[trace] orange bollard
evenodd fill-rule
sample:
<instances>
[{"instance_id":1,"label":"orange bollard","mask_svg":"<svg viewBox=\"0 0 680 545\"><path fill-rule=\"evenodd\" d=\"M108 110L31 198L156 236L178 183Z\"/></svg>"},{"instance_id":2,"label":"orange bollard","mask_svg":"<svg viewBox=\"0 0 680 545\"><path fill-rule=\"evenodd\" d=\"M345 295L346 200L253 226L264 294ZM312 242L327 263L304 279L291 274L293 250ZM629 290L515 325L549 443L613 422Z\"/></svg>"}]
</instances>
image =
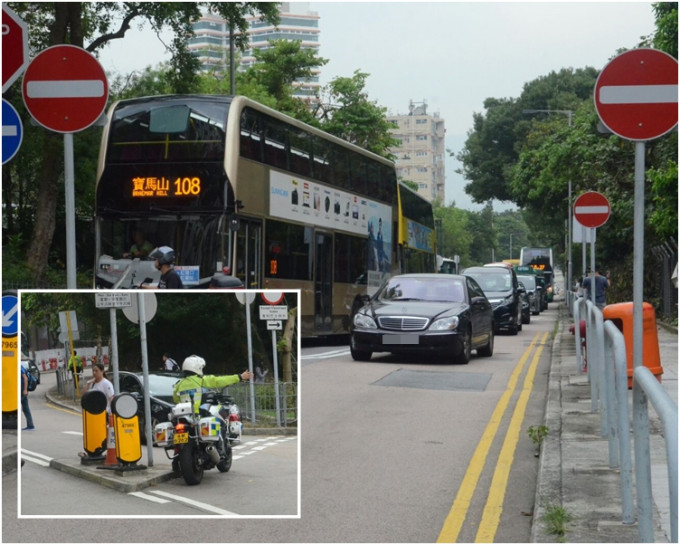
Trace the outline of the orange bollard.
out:
<instances>
[{"instance_id":1,"label":"orange bollard","mask_svg":"<svg viewBox=\"0 0 680 545\"><path fill-rule=\"evenodd\" d=\"M104 466L118 466L118 460L116 455L115 438L114 424L113 419L113 414L108 414L108 428L107 451L106 458Z\"/></svg>"},{"instance_id":2,"label":"orange bollard","mask_svg":"<svg viewBox=\"0 0 680 545\"><path fill-rule=\"evenodd\" d=\"M647 302L643 302L643 365L651 371L660 384L663 371L660 358L655 312L653 306ZM628 389L632 389L633 363L633 302L626 302L608 305L603 309L603 319L612 321L623 333L626 345L627 363Z\"/></svg>"}]
</instances>

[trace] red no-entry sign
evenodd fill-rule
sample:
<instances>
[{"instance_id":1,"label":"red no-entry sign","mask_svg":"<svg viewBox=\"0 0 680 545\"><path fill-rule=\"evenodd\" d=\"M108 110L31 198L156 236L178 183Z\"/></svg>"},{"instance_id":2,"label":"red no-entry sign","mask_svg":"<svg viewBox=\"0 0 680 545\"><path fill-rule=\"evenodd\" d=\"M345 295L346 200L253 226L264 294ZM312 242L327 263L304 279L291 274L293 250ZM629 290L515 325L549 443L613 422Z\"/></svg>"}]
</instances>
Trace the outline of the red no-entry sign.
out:
<instances>
[{"instance_id":1,"label":"red no-entry sign","mask_svg":"<svg viewBox=\"0 0 680 545\"><path fill-rule=\"evenodd\" d=\"M587 192L578 197L574 204L574 216L581 225L591 228L597 228L603 225L609 217L610 213L610 207L609 202L605 196L597 192Z\"/></svg>"},{"instance_id":2,"label":"red no-entry sign","mask_svg":"<svg viewBox=\"0 0 680 545\"><path fill-rule=\"evenodd\" d=\"M636 141L654 140L672 130L678 123L678 64L676 59L661 51L643 48L628 51L616 57L606 65L596 81L594 99L597 112L603 124L615 134L625 139Z\"/></svg>"},{"instance_id":3,"label":"red no-entry sign","mask_svg":"<svg viewBox=\"0 0 680 545\"><path fill-rule=\"evenodd\" d=\"M29 65L24 76L22 91L25 105L36 121L47 129L63 133L71 133L80 131L95 123L105 108L108 96L108 84L105 72L97 60L84 49L69 45L59 45L43 50Z\"/></svg>"},{"instance_id":4,"label":"red no-entry sign","mask_svg":"<svg viewBox=\"0 0 680 545\"><path fill-rule=\"evenodd\" d=\"M12 10L3 3L2 10L2 92L4 93L21 74L28 63L29 54L28 45L28 30L27 26L21 18Z\"/></svg>"}]
</instances>

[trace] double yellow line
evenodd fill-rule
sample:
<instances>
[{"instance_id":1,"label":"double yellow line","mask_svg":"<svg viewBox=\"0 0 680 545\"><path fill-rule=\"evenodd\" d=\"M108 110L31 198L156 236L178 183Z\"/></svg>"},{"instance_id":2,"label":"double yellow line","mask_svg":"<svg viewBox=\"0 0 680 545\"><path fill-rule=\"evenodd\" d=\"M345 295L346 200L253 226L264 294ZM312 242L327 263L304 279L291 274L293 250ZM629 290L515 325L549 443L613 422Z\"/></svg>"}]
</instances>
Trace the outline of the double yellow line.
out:
<instances>
[{"instance_id":1,"label":"double yellow line","mask_svg":"<svg viewBox=\"0 0 680 545\"><path fill-rule=\"evenodd\" d=\"M499 400L475 450L453 504L437 539L437 543L455 543L458 537L468 512L477 484L486 462L489 451L518 382L520 376L541 334L538 333L520 359L509 380L507 388ZM548 333L545 332L530 364L503 443L490 487L485 507L475 540L475 542L491 543L494 539L500 520L510 470L530 394L533 388L533 383L536 371Z\"/></svg>"}]
</instances>

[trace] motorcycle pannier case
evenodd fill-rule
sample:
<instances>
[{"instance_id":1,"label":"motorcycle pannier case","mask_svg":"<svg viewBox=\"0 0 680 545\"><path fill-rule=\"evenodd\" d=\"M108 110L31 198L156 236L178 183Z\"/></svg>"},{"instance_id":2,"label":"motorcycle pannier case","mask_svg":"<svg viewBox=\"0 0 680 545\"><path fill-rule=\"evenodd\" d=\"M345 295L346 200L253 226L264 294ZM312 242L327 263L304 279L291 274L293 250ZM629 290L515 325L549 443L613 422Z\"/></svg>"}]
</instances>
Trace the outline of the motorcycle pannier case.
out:
<instances>
[{"instance_id":1,"label":"motorcycle pannier case","mask_svg":"<svg viewBox=\"0 0 680 545\"><path fill-rule=\"evenodd\" d=\"M173 424L169 422L156 424L154 432L154 440L157 445L163 447L168 446L173 444L173 440L174 430Z\"/></svg>"},{"instance_id":2,"label":"motorcycle pannier case","mask_svg":"<svg viewBox=\"0 0 680 545\"><path fill-rule=\"evenodd\" d=\"M190 402L183 403L179 403L173 407L172 412L173 417L179 416L188 415L192 414L192 407Z\"/></svg>"},{"instance_id":3,"label":"motorcycle pannier case","mask_svg":"<svg viewBox=\"0 0 680 545\"><path fill-rule=\"evenodd\" d=\"M218 441L220 437L220 432L221 424L219 419L215 417L206 417L200 419L199 423L201 440L206 441Z\"/></svg>"}]
</instances>

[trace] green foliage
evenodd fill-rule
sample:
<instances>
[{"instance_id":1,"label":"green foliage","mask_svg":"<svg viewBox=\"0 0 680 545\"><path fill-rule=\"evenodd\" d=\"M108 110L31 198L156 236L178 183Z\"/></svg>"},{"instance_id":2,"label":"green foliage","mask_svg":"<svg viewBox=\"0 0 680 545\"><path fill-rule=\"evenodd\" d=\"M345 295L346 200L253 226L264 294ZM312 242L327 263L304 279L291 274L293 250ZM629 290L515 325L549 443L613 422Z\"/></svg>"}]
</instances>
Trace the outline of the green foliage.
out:
<instances>
[{"instance_id":1,"label":"green foliage","mask_svg":"<svg viewBox=\"0 0 680 545\"><path fill-rule=\"evenodd\" d=\"M205 373L210 374L230 374L240 372L248 368L247 330L245 309L231 293L169 293L156 291L157 309L155 316L146 324L148 354L151 370L160 368L162 354L168 351L179 364L189 355L196 354L205 358L207 363ZM109 312L95 308L95 294L78 292L28 292L22 298L22 327L28 329L34 327L45 327L55 347L59 331L59 311L74 310L78 319L81 339L95 339L100 330L106 338L110 329ZM121 370L136 371L141 352L139 326L129 321L121 311L116 311L120 365ZM251 307L253 359L261 358L269 362L271 354L271 334L266 329L266 321L259 320L258 303ZM297 306L297 298L289 293L285 299L290 306Z\"/></svg>"},{"instance_id":2,"label":"green foliage","mask_svg":"<svg viewBox=\"0 0 680 545\"><path fill-rule=\"evenodd\" d=\"M572 517L564 507L552 504L547 505L544 513L542 519L546 526L547 533L558 537L558 541L561 541L567 531L566 524L572 520Z\"/></svg>"},{"instance_id":3,"label":"green foliage","mask_svg":"<svg viewBox=\"0 0 680 545\"><path fill-rule=\"evenodd\" d=\"M320 120L322 129L336 136L379 155L392 158L389 149L395 146L396 142L389 131L392 126L386 117L386 108L377 105L376 101L370 101L365 90L366 81L368 74L355 70L353 77L339 77L334 79L324 90L326 97L318 107L317 116Z\"/></svg>"},{"instance_id":4,"label":"green foliage","mask_svg":"<svg viewBox=\"0 0 680 545\"><path fill-rule=\"evenodd\" d=\"M549 432L549 427L542 425L537 427L531 426L527 429L527 433L531 439L534 444L540 449L543 439L547 436Z\"/></svg>"},{"instance_id":5,"label":"green foliage","mask_svg":"<svg viewBox=\"0 0 680 545\"><path fill-rule=\"evenodd\" d=\"M675 161L669 160L666 165L649 169L647 175L651 182L650 188L652 209L649 216L649 222L660 238L677 237L678 227L678 212L677 208L678 198L678 165Z\"/></svg>"},{"instance_id":6,"label":"green foliage","mask_svg":"<svg viewBox=\"0 0 680 545\"><path fill-rule=\"evenodd\" d=\"M653 47L669 54L678 59L678 2L657 2L652 5L655 15L656 31L653 38Z\"/></svg>"}]
</instances>

